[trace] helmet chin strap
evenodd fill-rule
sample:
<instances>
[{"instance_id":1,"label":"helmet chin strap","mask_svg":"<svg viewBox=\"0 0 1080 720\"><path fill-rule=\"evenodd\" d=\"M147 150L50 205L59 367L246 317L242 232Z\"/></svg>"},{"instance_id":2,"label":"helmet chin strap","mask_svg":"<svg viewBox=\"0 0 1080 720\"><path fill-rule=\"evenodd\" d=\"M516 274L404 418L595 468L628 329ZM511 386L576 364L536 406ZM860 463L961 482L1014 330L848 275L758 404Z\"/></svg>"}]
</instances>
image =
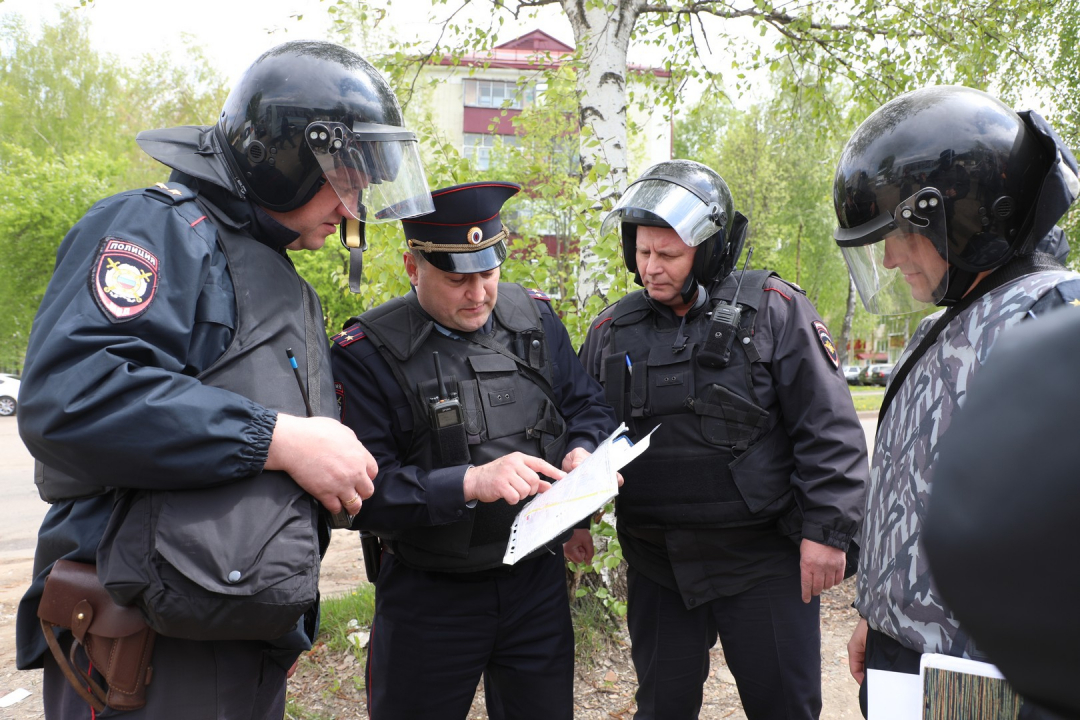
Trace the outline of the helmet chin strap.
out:
<instances>
[{"instance_id":1,"label":"helmet chin strap","mask_svg":"<svg viewBox=\"0 0 1080 720\"><path fill-rule=\"evenodd\" d=\"M699 285L692 271L688 276L683 286L680 291L680 295L681 299L684 304L692 304L696 299L698 295L698 289Z\"/></svg>"},{"instance_id":2,"label":"helmet chin strap","mask_svg":"<svg viewBox=\"0 0 1080 720\"><path fill-rule=\"evenodd\" d=\"M947 283L946 293L934 304L945 307L954 305L968 292L978 275L978 272L963 270L951 264L947 273L941 281Z\"/></svg>"}]
</instances>

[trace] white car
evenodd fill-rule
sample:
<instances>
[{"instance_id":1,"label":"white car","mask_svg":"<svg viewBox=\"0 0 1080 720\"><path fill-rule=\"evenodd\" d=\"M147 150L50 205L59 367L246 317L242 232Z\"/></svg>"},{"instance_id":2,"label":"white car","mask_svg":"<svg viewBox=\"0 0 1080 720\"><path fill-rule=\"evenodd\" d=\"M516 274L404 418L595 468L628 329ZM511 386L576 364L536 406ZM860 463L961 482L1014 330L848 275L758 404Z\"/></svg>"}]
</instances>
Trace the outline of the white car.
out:
<instances>
[{"instance_id":1,"label":"white car","mask_svg":"<svg viewBox=\"0 0 1080 720\"><path fill-rule=\"evenodd\" d=\"M15 415L17 409L18 395L21 382L17 379L10 375L4 374L0 374L0 416L11 416Z\"/></svg>"},{"instance_id":2,"label":"white car","mask_svg":"<svg viewBox=\"0 0 1080 720\"><path fill-rule=\"evenodd\" d=\"M848 384L851 385L859 385L861 368L856 365L847 365L843 367L843 373Z\"/></svg>"}]
</instances>

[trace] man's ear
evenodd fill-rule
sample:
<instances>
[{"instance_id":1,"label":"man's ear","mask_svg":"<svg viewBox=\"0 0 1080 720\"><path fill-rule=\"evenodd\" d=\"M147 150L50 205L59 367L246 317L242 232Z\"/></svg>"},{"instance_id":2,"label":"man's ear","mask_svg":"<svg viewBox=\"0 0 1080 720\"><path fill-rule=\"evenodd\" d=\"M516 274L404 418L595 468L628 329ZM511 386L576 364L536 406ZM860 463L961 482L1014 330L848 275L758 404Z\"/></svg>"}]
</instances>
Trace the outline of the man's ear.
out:
<instances>
[{"instance_id":1,"label":"man's ear","mask_svg":"<svg viewBox=\"0 0 1080 720\"><path fill-rule=\"evenodd\" d=\"M411 251L405 251L403 254L403 263L411 285L415 287L418 283L418 277L419 275L417 258L413 255Z\"/></svg>"}]
</instances>

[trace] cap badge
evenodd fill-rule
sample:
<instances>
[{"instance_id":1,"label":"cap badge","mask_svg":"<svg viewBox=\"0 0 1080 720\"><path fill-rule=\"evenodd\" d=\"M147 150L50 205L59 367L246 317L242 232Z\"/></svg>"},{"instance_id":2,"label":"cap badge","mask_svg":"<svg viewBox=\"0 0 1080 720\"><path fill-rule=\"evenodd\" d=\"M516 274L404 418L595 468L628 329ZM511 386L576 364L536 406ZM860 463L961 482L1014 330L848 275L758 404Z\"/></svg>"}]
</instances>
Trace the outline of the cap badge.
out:
<instances>
[{"instance_id":1,"label":"cap badge","mask_svg":"<svg viewBox=\"0 0 1080 720\"><path fill-rule=\"evenodd\" d=\"M478 227L473 227L468 230L467 237L468 242L473 245L479 245L483 240L483 231Z\"/></svg>"}]
</instances>

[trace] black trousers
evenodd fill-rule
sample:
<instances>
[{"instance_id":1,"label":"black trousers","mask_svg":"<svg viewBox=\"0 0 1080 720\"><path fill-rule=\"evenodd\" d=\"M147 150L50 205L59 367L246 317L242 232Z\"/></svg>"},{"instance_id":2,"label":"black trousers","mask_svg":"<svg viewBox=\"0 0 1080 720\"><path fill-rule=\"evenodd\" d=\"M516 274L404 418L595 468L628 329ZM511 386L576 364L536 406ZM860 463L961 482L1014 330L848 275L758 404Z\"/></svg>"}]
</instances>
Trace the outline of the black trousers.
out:
<instances>
[{"instance_id":1,"label":"black trousers","mask_svg":"<svg viewBox=\"0 0 1080 720\"><path fill-rule=\"evenodd\" d=\"M253 641L199 642L157 636L152 657L153 678L147 689L147 705L138 711L121 712L110 709L94 714L92 709L72 688L49 651L44 657L43 695L46 720L84 720L111 718L127 720L282 720L285 708L286 671L267 654L267 644ZM66 631L59 638L66 653L71 637ZM77 650L77 660L88 667L86 655Z\"/></svg>"},{"instance_id":2,"label":"black trousers","mask_svg":"<svg viewBox=\"0 0 1080 720\"><path fill-rule=\"evenodd\" d=\"M719 636L729 668L735 678L748 720L817 719L821 709L821 681L819 599L803 604L799 574L764 582L739 595L721 598L688 610L679 594L649 580L630 565L628 569L628 624L632 645L632 656L639 682L635 720L677 720L697 718L701 708L703 687L709 673L709 651Z\"/></svg>"},{"instance_id":3,"label":"black trousers","mask_svg":"<svg viewBox=\"0 0 1080 720\"><path fill-rule=\"evenodd\" d=\"M373 720L465 719L482 675L489 718L493 720L569 720L573 715L574 645L565 577L565 563L562 553L542 555L516 566L512 575L435 573L411 569L386 552L376 585L376 609L368 652L367 683L369 713Z\"/></svg>"}]
</instances>

